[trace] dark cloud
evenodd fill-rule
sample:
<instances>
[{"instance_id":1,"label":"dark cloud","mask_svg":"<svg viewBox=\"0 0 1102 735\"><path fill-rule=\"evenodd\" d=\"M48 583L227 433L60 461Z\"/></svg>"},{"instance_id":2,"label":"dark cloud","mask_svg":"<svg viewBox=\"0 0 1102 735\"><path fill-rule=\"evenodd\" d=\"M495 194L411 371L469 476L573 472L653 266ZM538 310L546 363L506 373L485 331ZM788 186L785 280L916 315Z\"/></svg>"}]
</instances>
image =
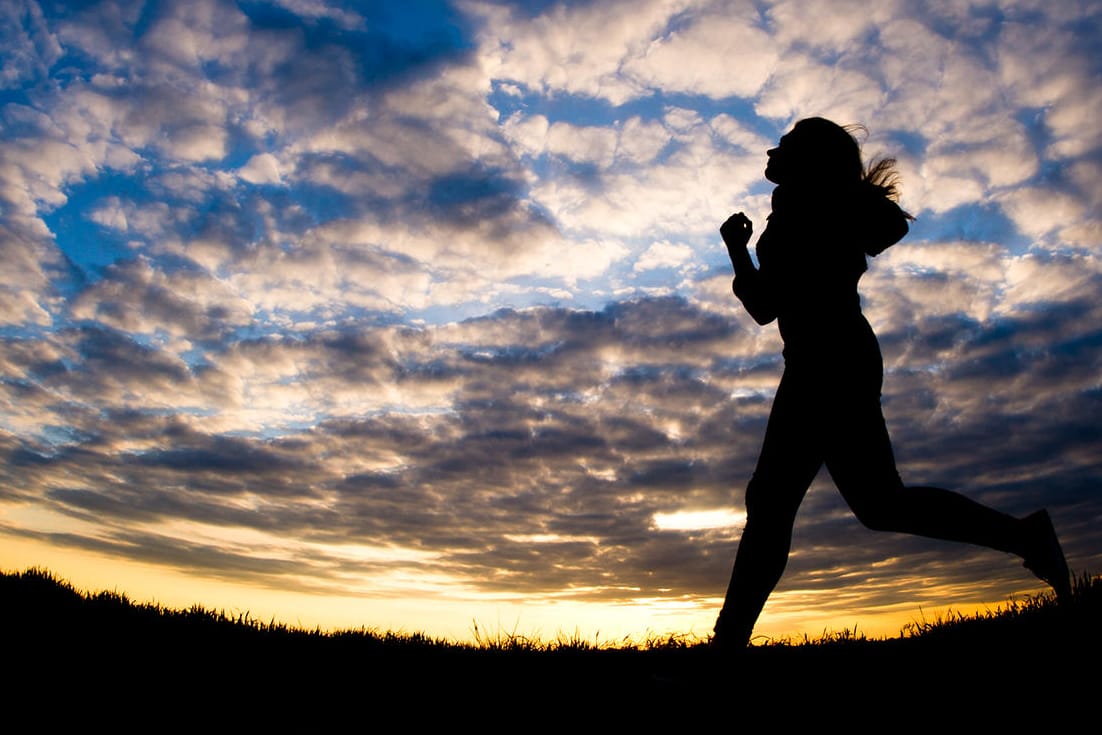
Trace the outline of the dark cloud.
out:
<instances>
[{"instance_id":1,"label":"dark cloud","mask_svg":"<svg viewBox=\"0 0 1102 735\"><path fill-rule=\"evenodd\" d=\"M191 475L207 473L221 474L248 474L262 477L268 474L280 475L292 473L308 474L309 463L292 460L242 439L223 438L214 446L203 448L168 448L144 453L136 460L139 465L187 472ZM265 492L273 492L272 483L265 483Z\"/></svg>"},{"instance_id":2,"label":"dark cloud","mask_svg":"<svg viewBox=\"0 0 1102 735\"><path fill-rule=\"evenodd\" d=\"M146 260L117 262L106 269L103 278L86 288L73 299L72 308L75 314L128 333L150 334L162 330L198 341L213 341L231 330L249 323L252 317L248 306L205 272L194 268L177 269L173 272L158 272Z\"/></svg>"},{"instance_id":3,"label":"dark cloud","mask_svg":"<svg viewBox=\"0 0 1102 735\"><path fill-rule=\"evenodd\" d=\"M100 380L115 382L121 385L139 385L148 388L158 388L166 389L190 382L191 376L186 364L156 349L142 345L125 333L89 325L74 332L75 347L86 370L81 372L81 379L95 374Z\"/></svg>"},{"instance_id":4,"label":"dark cloud","mask_svg":"<svg viewBox=\"0 0 1102 735\"><path fill-rule=\"evenodd\" d=\"M524 188L521 182L511 177L511 172L476 169L454 173L433 180L430 184L425 198L435 215L444 217L457 224L475 225L488 219L496 218L501 211L516 206L517 200L524 195Z\"/></svg>"}]
</instances>

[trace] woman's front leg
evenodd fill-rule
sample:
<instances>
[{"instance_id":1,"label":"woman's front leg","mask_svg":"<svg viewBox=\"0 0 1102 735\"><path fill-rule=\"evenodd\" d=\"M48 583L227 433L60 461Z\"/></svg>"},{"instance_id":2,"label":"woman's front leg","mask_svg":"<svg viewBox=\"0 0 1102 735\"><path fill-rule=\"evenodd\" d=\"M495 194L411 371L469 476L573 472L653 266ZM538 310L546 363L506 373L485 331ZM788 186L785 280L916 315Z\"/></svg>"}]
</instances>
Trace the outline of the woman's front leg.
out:
<instances>
[{"instance_id":1,"label":"woman's front leg","mask_svg":"<svg viewBox=\"0 0 1102 735\"><path fill-rule=\"evenodd\" d=\"M723 607L716 624L714 642L725 649L738 650L748 643L753 628L770 594L780 580L787 563L795 517L804 496L821 465L820 438L815 430L815 417L808 412L809 404L799 384L786 373L777 391L756 469L747 487L746 506L747 517Z\"/></svg>"}]
</instances>

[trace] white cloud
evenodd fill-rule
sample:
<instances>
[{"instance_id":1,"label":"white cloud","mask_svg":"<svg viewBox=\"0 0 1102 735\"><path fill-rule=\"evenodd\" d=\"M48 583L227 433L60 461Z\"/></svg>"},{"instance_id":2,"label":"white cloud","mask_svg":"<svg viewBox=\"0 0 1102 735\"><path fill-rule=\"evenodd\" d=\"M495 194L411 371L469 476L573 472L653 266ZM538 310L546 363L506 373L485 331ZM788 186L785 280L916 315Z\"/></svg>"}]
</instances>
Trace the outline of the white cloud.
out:
<instances>
[{"instance_id":1,"label":"white cloud","mask_svg":"<svg viewBox=\"0 0 1102 735\"><path fill-rule=\"evenodd\" d=\"M751 154L764 156L765 151L776 145L776 141L767 139L750 130L742 123L730 115L723 113L711 118L710 125L713 131L728 143Z\"/></svg>"},{"instance_id":2,"label":"white cloud","mask_svg":"<svg viewBox=\"0 0 1102 735\"><path fill-rule=\"evenodd\" d=\"M623 123L607 126L581 126L563 122L550 123L544 115L524 115L518 112L510 116L501 127L515 151L535 158L547 152L575 161L595 164L602 168L611 168L614 159L621 164L644 164L653 160L665 147L671 138L671 134L661 122L644 120L638 116L633 116Z\"/></svg>"},{"instance_id":3,"label":"white cloud","mask_svg":"<svg viewBox=\"0 0 1102 735\"><path fill-rule=\"evenodd\" d=\"M197 68L205 61L216 61L228 66L237 64L248 43L248 20L235 4L218 0L192 0L191 2L170 5L170 12L159 16L141 38L141 45L155 58L163 58L179 66Z\"/></svg>"},{"instance_id":4,"label":"white cloud","mask_svg":"<svg viewBox=\"0 0 1102 735\"><path fill-rule=\"evenodd\" d=\"M891 0L869 3L862 0L781 0L770 4L765 12L773 32L775 43L783 47L806 46L835 54L859 50L869 29L880 27L900 10L901 4Z\"/></svg>"},{"instance_id":5,"label":"white cloud","mask_svg":"<svg viewBox=\"0 0 1102 735\"><path fill-rule=\"evenodd\" d=\"M255 184L277 184L281 182L280 165L279 160L269 152L253 155L246 164L238 170L238 175L245 181Z\"/></svg>"},{"instance_id":6,"label":"white cloud","mask_svg":"<svg viewBox=\"0 0 1102 735\"><path fill-rule=\"evenodd\" d=\"M530 89L546 93L563 92L607 99L617 105L645 92L639 82L620 75L625 58L641 55L666 26L671 16L689 6L688 0L617 0L613 2L576 5L551 5L544 14L529 20L498 8L482 6L481 11L493 19L484 25L482 45L486 68L494 78L520 83Z\"/></svg>"},{"instance_id":7,"label":"white cloud","mask_svg":"<svg viewBox=\"0 0 1102 735\"><path fill-rule=\"evenodd\" d=\"M1099 288L1102 283L1102 261L1094 254L1048 257L1042 257L1031 254L1015 258L1008 264L1006 276L1006 312L1034 305L1078 300L1097 305Z\"/></svg>"},{"instance_id":8,"label":"white cloud","mask_svg":"<svg viewBox=\"0 0 1102 735\"><path fill-rule=\"evenodd\" d=\"M1021 232L1035 239L1041 239L1070 225L1081 221L1087 213L1083 202L1072 195L1048 188L1038 187L1022 187L1006 193L999 197L1000 205Z\"/></svg>"},{"instance_id":9,"label":"white cloud","mask_svg":"<svg viewBox=\"0 0 1102 735\"><path fill-rule=\"evenodd\" d=\"M693 249L686 245L663 241L654 243L640 255L632 269L637 272L659 268L672 268L682 265L693 257Z\"/></svg>"},{"instance_id":10,"label":"white cloud","mask_svg":"<svg viewBox=\"0 0 1102 735\"><path fill-rule=\"evenodd\" d=\"M964 316L983 323L1002 305L1008 251L995 244L953 242L911 243L905 241L872 260L867 274L862 278L861 287L870 320L877 331L901 331L929 317Z\"/></svg>"},{"instance_id":11,"label":"white cloud","mask_svg":"<svg viewBox=\"0 0 1102 735\"><path fill-rule=\"evenodd\" d=\"M130 229L126 210L123 206L121 200L117 197L111 196L90 213L89 218L100 226L124 232Z\"/></svg>"},{"instance_id":12,"label":"white cloud","mask_svg":"<svg viewBox=\"0 0 1102 735\"><path fill-rule=\"evenodd\" d=\"M615 130L596 126L577 126L563 122L557 122L549 126L547 137L547 147L549 152L580 162L592 163L604 168L611 165L617 142L617 134Z\"/></svg>"},{"instance_id":13,"label":"white cloud","mask_svg":"<svg viewBox=\"0 0 1102 735\"><path fill-rule=\"evenodd\" d=\"M973 178L955 177L936 170L929 170L924 163L918 170L904 166L900 167L906 194L906 202L916 211L928 210L937 213L945 212L962 205L984 201L986 197L982 184Z\"/></svg>"},{"instance_id":14,"label":"white cloud","mask_svg":"<svg viewBox=\"0 0 1102 735\"><path fill-rule=\"evenodd\" d=\"M794 54L783 58L758 99L754 109L761 116L791 122L804 117L820 116L837 121L841 124L871 119L875 111L883 105L886 94L880 83L862 71L821 63L809 57Z\"/></svg>"},{"instance_id":15,"label":"white cloud","mask_svg":"<svg viewBox=\"0 0 1102 735\"><path fill-rule=\"evenodd\" d=\"M51 324L53 320L51 314L43 305L41 297L36 291L26 288L10 288L5 285L2 289L4 296L0 301L0 324L11 325L38 325L43 326Z\"/></svg>"},{"instance_id":16,"label":"white cloud","mask_svg":"<svg viewBox=\"0 0 1102 735\"><path fill-rule=\"evenodd\" d=\"M726 141L714 135L712 129L697 116L684 116L674 111L670 114L678 118L678 145L662 161L640 169L614 169L601 177L598 189L590 183L561 177L536 184L533 189L534 199L555 216L556 222L569 232L602 232L616 237L652 239L657 236L683 237L714 233L720 222L734 209L747 209L751 203L746 190L760 179L765 161L764 150L751 153L730 150Z\"/></svg>"},{"instance_id":17,"label":"white cloud","mask_svg":"<svg viewBox=\"0 0 1102 735\"><path fill-rule=\"evenodd\" d=\"M682 107L670 106L665 109L663 117L663 122L675 133L680 137L691 134L697 128L701 125L703 118L696 110L689 109Z\"/></svg>"},{"instance_id":18,"label":"white cloud","mask_svg":"<svg viewBox=\"0 0 1102 735\"><path fill-rule=\"evenodd\" d=\"M962 204L986 200L993 191L1020 184L1038 172L1039 162L1021 124L1006 117L984 116L983 121L986 134L981 138L977 130L959 126L942 138L931 142L918 172L920 179L911 181L919 186L908 186L908 199L920 208L943 211Z\"/></svg>"},{"instance_id":19,"label":"white cloud","mask_svg":"<svg viewBox=\"0 0 1102 735\"><path fill-rule=\"evenodd\" d=\"M278 5L301 17L313 19L325 18L334 20L342 27L350 30L362 28L366 22L364 18L353 11L332 7L330 3L325 0L272 0Z\"/></svg>"},{"instance_id":20,"label":"white cloud","mask_svg":"<svg viewBox=\"0 0 1102 735\"><path fill-rule=\"evenodd\" d=\"M547 142L547 136L550 125L546 117L542 115L525 115L520 112L516 112L503 123L502 130L518 153L533 156L539 156L546 150Z\"/></svg>"},{"instance_id":21,"label":"white cloud","mask_svg":"<svg viewBox=\"0 0 1102 735\"><path fill-rule=\"evenodd\" d=\"M645 164L651 162L664 149L671 138L670 134L662 124L656 121L645 121L636 115L625 122L619 132L619 138L616 150L616 156L620 161L630 164Z\"/></svg>"},{"instance_id":22,"label":"white cloud","mask_svg":"<svg viewBox=\"0 0 1102 735\"><path fill-rule=\"evenodd\" d=\"M172 155L184 161L202 162L221 159L226 155L227 132L221 125L193 124L176 128L170 134L170 138L163 146Z\"/></svg>"},{"instance_id":23,"label":"white cloud","mask_svg":"<svg viewBox=\"0 0 1102 735\"><path fill-rule=\"evenodd\" d=\"M14 88L45 76L50 68L62 56L62 49L55 34L51 32L39 4L30 0L18 0L0 5L0 38L5 39L0 51L0 89Z\"/></svg>"},{"instance_id":24,"label":"white cloud","mask_svg":"<svg viewBox=\"0 0 1102 735\"><path fill-rule=\"evenodd\" d=\"M1000 80L1017 104L1044 111L1044 123L1052 137L1047 154L1058 159L1079 156L1102 147L1102 134L1095 123L1102 109L1102 91L1097 83L1097 73L1092 69L1091 46L1098 40L1081 30L1077 36L1072 23L1066 25L1046 24L1039 27L1034 22L1008 22L1003 29L996 47ZM1069 49L1083 49L1087 53L1069 53ZM1045 13L1056 12L1054 7L1045 9Z\"/></svg>"},{"instance_id":25,"label":"white cloud","mask_svg":"<svg viewBox=\"0 0 1102 735\"><path fill-rule=\"evenodd\" d=\"M726 3L709 11L690 14L687 26L655 39L640 53L627 59L623 65L622 72L645 88L702 95L718 98L733 96L752 97L758 93L777 65L780 51L776 40L754 24L753 19L757 11L750 2L742 3Z\"/></svg>"}]
</instances>

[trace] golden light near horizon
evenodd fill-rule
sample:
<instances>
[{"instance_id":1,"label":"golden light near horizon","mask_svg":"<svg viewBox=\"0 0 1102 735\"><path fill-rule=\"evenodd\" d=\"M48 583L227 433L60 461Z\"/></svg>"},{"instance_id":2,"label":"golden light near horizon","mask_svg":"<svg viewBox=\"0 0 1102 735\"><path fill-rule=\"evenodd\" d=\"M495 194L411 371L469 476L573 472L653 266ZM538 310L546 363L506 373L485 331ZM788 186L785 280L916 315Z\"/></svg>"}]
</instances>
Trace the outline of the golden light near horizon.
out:
<instances>
[{"instance_id":1,"label":"golden light near horizon","mask_svg":"<svg viewBox=\"0 0 1102 735\"><path fill-rule=\"evenodd\" d=\"M1100 38L1089 8L1058 3L931 7L876 3L855 14L848 0L597 0L588 3L421 0L399 3L239 3L232 0L68 6L21 0L0 31L0 457L0 568L44 567L86 590L108 589L173 606L207 605L308 627L396 629L469 640L472 625L552 638L561 631L618 639L711 631L745 520L743 502L783 364L776 327L759 328L736 300L718 225L733 211L745 211L760 235L771 209L772 184L762 178L767 152L797 119L817 115L865 125L864 153L898 159L903 207L917 217L906 240L870 260L859 293L886 360L883 407L905 482L944 486L1019 517L1047 505L1075 570L1099 567L1098 375L1102 374L1101 142L1095 128ZM823 471L800 509L791 563L759 625L771 638L851 629L889 636L926 611L980 609L1042 588L1014 557L886 533L867 538Z\"/></svg>"},{"instance_id":2,"label":"golden light near horizon","mask_svg":"<svg viewBox=\"0 0 1102 735\"><path fill-rule=\"evenodd\" d=\"M17 541L6 543L0 557L0 569L8 573L36 567L45 568L83 592L111 591L125 593L135 604L151 603L172 609L188 609L195 605L263 622L276 622L304 629L330 631L367 629L403 633L421 632L454 642L477 643L480 637L519 635L549 643L562 636L613 645L636 645L673 635L702 641L708 639L721 598L676 601L664 598L639 598L619 604L581 603L569 600L476 600L459 595L419 600L406 595L383 597L333 593L312 594L202 578L159 566L139 564L84 552L77 553L40 543ZM899 636L910 625L998 609L1010 599L1037 592L1026 588L1001 599L963 601L959 603L915 605L911 600L880 608L867 608L855 599L851 608L834 604L835 593L778 592L771 600L755 634L754 643L803 639L847 631L872 638ZM931 600L951 598L955 590L925 588Z\"/></svg>"},{"instance_id":3,"label":"golden light near horizon","mask_svg":"<svg viewBox=\"0 0 1102 735\"><path fill-rule=\"evenodd\" d=\"M668 513L655 513L654 518L655 527L660 530L680 531L705 530L727 528L739 528L745 523L746 517L745 512L739 512L729 509L712 509L708 510L687 510Z\"/></svg>"}]
</instances>

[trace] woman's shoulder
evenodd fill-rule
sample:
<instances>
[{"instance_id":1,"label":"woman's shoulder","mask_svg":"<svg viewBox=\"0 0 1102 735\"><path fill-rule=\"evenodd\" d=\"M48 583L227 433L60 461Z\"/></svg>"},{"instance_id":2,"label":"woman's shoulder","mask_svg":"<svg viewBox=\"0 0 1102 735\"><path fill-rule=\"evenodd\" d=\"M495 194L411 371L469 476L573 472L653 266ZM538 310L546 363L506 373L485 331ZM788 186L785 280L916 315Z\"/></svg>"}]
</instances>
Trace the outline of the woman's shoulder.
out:
<instances>
[{"instance_id":1,"label":"woman's shoulder","mask_svg":"<svg viewBox=\"0 0 1102 735\"><path fill-rule=\"evenodd\" d=\"M876 255L898 242L909 232L909 217L894 200L890 198L878 186L866 186L855 202L857 207L856 227L864 252L870 255Z\"/></svg>"},{"instance_id":2,"label":"woman's shoulder","mask_svg":"<svg viewBox=\"0 0 1102 735\"><path fill-rule=\"evenodd\" d=\"M898 205L877 187L861 184L853 184L821 189L816 191L777 187L773 194L773 209L769 220L770 226L800 240L812 239L831 242L845 249L852 247L865 254L875 255L902 239L909 230L908 217Z\"/></svg>"}]
</instances>

